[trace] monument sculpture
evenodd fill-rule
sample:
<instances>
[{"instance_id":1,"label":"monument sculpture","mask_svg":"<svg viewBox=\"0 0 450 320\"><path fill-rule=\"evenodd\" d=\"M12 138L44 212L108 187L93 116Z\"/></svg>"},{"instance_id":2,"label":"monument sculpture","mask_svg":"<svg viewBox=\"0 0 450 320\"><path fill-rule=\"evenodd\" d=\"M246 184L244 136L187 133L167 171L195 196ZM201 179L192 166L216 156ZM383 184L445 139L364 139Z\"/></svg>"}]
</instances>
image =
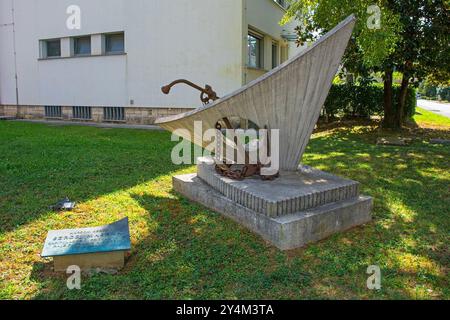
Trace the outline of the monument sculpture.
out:
<instances>
[{"instance_id":1,"label":"monument sculpture","mask_svg":"<svg viewBox=\"0 0 450 320\"><path fill-rule=\"evenodd\" d=\"M193 143L213 152L218 150L211 143L204 141L202 132L198 133L196 122L201 122L202 130L215 129L219 133L216 138L224 145L232 145L239 150L237 140L219 136L223 129L233 130L244 127L255 127L270 130L276 129L279 133L279 141L270 141L269 137L261 137L253 147L268 149L269 154L276 143L279 164L276 171L261 172L267 164L257 163L249 164L245 156L245 163L236 163L236 157L220 157L199 159L197 174L177 176L173 178L174 189L183 195L231 218L252 230L282 250L293 249L371 221L372 198L359 195L359 182L344 179L306 166L299 165L341 62L355 25L355 16L350 16L306 50L253 82L222 98L218 98L210 86L203 89L184 80L179 80L163 88L163 92L168 94L172 86L182 82L193 86L202 92L201 99L204 105L197 109L183 114L156 119L156 123L161 127L177 134Z\"/></svg>"}]
</instances>

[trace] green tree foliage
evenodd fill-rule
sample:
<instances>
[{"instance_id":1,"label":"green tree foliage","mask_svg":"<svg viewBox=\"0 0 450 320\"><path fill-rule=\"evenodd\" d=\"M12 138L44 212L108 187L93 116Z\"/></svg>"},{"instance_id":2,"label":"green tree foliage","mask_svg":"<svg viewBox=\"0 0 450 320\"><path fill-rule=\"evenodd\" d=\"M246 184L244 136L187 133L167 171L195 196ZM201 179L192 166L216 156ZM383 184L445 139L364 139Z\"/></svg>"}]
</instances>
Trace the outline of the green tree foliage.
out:
<instances>
[{"instance_id":1,"label":"green tree foliage","mask_svg":"<svg viewBox=\"0 0 450 320\"><path fill-rule=\"evenodd\" d=\"M300 44L311 40L328 31L350 14L355 14L358 19L355 30L344 60L344 66L348 71L364 77L375 72L382 72L384 81L384 126L389 127L401 127L405 119L405 106L408 95L408 89L411 84L417 85L418 81L427 76L442 82L448 81L450 66L450 50L449 41L450 31L449 0L444 0L290 0L291 5L283 21L286 22L294 18L301 22L297 30ZM402 72L402 82L399 94L394 94L393 85L393 77L394 71ZM375 4L379 10L380 16L379 28L368 28L376 13L370 10Z\"/></svg>"},{"instance_id":2,"label":"green tree foliage","mask_svg":"<svg viewBox=\"0 0 450 320\"><path fill-rule=\"evenodd\" d=\"M450 101L450 85L449 87L447 83L441 84L443 83L437 83L428 79L427 79L420 84L418 88L418 92L423 96L430 99L437 100L439 99L442 100Z\"/></svg>"},{"instance_id":3,"label":"green tree foliage","mask_svg":"<svg viewBox=\"0 0 450 320\"><path fill-rule=\"evenodd\" d=\"M355 14L357 21L355 28L353 37L350 45L352 50L348 52L347 59L350 63L346 66L352 69L350 64L357 62L367 68L375 68L382 64L389 55L394 52L399 41L398 30L402 27L398 16L394 14L388 9L382 6L383 1L365 0L304 0L300 1L290 1L291 5L282 22L284 24L295 17L301 24L297 29L300 44L307 42L316 40L319 36L329 31L351 14ZM369 29L366 24L373 14L368 13L368 8L374 5L378 5L381 9L381 17L380 29Z\"/></svg>"}]
</instances>

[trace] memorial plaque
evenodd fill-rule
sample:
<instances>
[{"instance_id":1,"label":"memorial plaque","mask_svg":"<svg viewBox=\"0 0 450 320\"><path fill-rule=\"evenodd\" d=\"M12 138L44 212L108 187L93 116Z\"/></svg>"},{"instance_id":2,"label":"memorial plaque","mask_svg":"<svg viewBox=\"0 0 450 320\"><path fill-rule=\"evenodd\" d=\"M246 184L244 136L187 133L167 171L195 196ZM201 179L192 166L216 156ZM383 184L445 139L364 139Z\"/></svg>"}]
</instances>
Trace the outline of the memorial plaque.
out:
<instances>
[{"instance_id":1,"label":"memorial plaque","mask_svg":"<svg viewBox=\"0 0 450 320\"><path fill-rule=\"evenodd\" d=\"M59 257L64 256L111 252L122 251L127 251L131 249L128 218L126 218L115 223L104 226L90 228L49 231L44 246L41 257Z\"/></svg>"}]
</instances>

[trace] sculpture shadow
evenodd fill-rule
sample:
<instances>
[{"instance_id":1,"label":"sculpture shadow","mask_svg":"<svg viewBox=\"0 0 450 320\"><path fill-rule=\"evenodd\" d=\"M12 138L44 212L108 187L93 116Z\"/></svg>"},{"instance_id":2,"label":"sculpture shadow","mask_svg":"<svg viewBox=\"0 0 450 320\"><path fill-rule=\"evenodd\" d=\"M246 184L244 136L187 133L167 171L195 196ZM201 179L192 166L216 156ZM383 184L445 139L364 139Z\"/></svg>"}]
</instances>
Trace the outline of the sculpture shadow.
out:
<instances>
[{"instance_id":1,"label":"sculpture shadow","mask_svg":"<svg viewBox=\"0 0 450 320\"><path fill-rule=\"evenodd\" d=\"M171 162L169 150L173 147L169 134L164 132L117 129L104 130L104 129L81 127L57 127L39 124L19 123L4 123L1 128L3 142L0 146L0 168L2 172L0 182L0 234L8 232L31 222L52 211L50 207L61 199L68 197L79 204L119 190L126 189L180 169Z\"/></svg>"},{"instance_id":2,"label":"sculpture shadow","mask_svg":"<svg viewBox=\"0 0 450 320\"><path fill-rule=\"evenodd\" d=\"M129 299L130 293L138 299L234 299L244 296L250 299L264 299L273 288L281 290L283 285L292 289L296 287L307 287L310 281L310 274L303 272L290 272L286 274L283 265L277 266L275 262L281 253L275 248L267 244L256 235L227 219L174 193L167 197L158 197L134 195L133 198L148 211L148 225L155 226L149 235L135 244L123 270L116 276L101 275L83 277L82 284L89 292L94 287L100 289L95 292L95 299ZM34 279L40 282L46 282L46 290L40 291L33 299L86 299L86 293L66 290L64 275L51 273L51 265L35 265ZM101 290L100 287L117 288L114 290Z\"/></svg>"},{"instance_id":3,"label":"sculpture shadow","mask_svg":"<svg viewBox=\"0 0 450 320\"><path fill-rule=\"evenodd\" d=\"M145 220L149 233L136 239L125 269L115 276L101 275L83 278L81 291L67 291L64 279L45 276L49 265L36 265L36 278L45 288L36 295L35 299L215 299L271 299L376 298L416 298L406 285L412 281L420 283L424 279L438 288L448 287L445 277L426 268L418 271L414 266L406 267L402 257L412 255L429 260L435 264L445 266L448 260L448 248L443 240L448 230L448 221L444 218L448 208L447 186L449 181L445 177L430 174L434 170L448 169L449 148L432 146L418 140L406 148L375 146L378 133L367 129L364 135L342 131L313 139L304 160L305 164L362 182L362 193L375 197L374 221L366 226L359 227L297 250L282 252L266 243L258 236L230 220L173 192L160 196L133 194L132 198L148 213ZM379 292L366 290L366 270L369 265L378 265L382 268L384 289Z\"/></svg>"}]
</instances>

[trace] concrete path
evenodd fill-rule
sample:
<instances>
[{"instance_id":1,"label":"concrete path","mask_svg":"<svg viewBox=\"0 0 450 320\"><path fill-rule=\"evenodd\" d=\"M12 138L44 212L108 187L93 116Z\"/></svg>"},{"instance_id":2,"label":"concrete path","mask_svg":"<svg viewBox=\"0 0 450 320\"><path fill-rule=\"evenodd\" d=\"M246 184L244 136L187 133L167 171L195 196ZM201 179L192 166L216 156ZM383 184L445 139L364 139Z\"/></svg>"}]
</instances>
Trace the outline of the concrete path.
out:
<instances>
[{"instance_id":1,"label":"concrete path","mask_svg":"<svg viewBox=\"0 0 450 320\"><path fill-rule=\"evenodd\" d=\"M56 126L84 126L101 128L116 129L128 129L149 130L158 130L163 131L160 127L152 125L130 125L126 124L104 123L78 122L69 121L47 120L29 120L19 119L17 120L11 120L14 121L21 122L38 123L51 125Z\"/></svg>"},{"instance_id":2,"label":"concrete path","mask_svg":"<svg viewBox=\"0 0 450 320\"><path fill-rule=\"evenodd\" d=\"M425 100L418 100L418 105L419 107L437 114L450 118L450 103L446 103L433 101Z\"/></svg>"}]
</instances>

